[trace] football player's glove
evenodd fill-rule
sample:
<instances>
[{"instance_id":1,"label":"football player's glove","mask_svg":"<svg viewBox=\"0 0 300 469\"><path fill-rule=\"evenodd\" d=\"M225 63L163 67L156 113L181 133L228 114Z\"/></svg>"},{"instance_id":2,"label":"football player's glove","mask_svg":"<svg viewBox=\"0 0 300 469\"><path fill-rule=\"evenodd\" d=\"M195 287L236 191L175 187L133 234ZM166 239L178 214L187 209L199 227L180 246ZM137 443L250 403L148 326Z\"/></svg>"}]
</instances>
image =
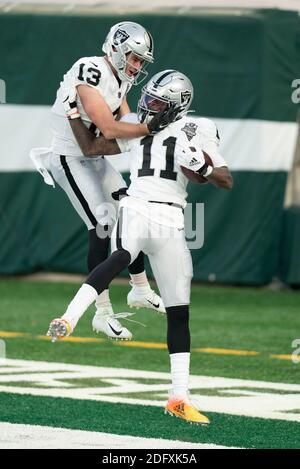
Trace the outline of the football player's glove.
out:
<instances>
[{"instance_id":1,"label":"football player's glove","mask_svg":"<svg viewBox=\"0 0 300 469\"><path fill-rule=\"evenodd\" d=\"M154 134L158 132L166 127L171 123L174 122L175 119L178 113L178 106L175 104L171 104L169 108L164 109L160 111L155 114L154 115L149 123L147 123L147 126L150 134Z\"/></svg>"}]
</instances>

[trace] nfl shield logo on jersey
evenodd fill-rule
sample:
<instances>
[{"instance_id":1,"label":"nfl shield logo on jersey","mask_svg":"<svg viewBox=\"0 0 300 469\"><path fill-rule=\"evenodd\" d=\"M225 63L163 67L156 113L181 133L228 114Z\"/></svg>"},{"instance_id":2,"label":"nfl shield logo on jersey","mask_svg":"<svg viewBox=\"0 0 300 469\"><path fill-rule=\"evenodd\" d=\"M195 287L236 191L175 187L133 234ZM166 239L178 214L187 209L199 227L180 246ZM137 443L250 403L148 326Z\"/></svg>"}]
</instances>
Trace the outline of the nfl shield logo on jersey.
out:
<instances>
[{"instance_id":1,"label":"nfl shield logo on jersey","mask_svg":"<svg viewBox=\"0 0 300 469\"><path fill-rule=\"evenodd\" d=\"M196 130L198 126L194 123L190 122L191 123L186 123L184 127L181 129L186 135L189 141L196 135Z\"/></svg>"},{"instance_id":2,"label":"nfl shield logo on jersey","mask_svg":"<svg viewBox=\"0 0 300 469\"><path fill-rule=\"evenodd\" d=\"M124 30L119 29L115 32L114 36L113 41L115 45L117 45L121 44L126 41L129 37L129 33L128 35Z\"/></svg>"}]
</instances>

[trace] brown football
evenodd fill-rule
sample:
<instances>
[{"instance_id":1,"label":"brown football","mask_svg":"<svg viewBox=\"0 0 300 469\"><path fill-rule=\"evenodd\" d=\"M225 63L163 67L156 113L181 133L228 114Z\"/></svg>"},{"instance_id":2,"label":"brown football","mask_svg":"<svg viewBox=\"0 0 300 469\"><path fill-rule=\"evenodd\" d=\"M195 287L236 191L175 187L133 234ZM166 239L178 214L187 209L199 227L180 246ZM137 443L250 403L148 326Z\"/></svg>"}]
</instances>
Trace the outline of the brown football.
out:
<instances>
[{"instance_id":1,"label":"brown football","mask_svg":"<svg viewBox=\"0 0 300 469\"><path fill-rule=\"evenodd\" d=\"M185 167L181 166L181 169L184 174L189 180L189 181L200 184L204 184L208 182L208 180L204 177L193 171ZM203 151L206 163L212 166L213 166L213 163L211 159L208 154Z\"/></svg>"}]
</instances>

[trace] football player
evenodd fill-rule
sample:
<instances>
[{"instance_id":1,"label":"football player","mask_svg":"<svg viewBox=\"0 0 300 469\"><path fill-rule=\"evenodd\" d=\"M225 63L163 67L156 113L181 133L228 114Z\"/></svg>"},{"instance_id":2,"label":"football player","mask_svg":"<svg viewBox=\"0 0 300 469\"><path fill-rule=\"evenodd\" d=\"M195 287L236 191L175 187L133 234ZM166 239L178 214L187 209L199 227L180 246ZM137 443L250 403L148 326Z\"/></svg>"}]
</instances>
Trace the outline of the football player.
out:
<instances>
[{"instance_id":1,"label":"football player","mask_svg":"<svg viewBox=\"0 0 300 469\"><path fill-rule=\"evenodd\" d=\"M188 180L183 172L182 167L197 173L218 187L228 189L232 188L232 179L225 161L219 153L219 138L216 126L211 120L204 118L195 119L186 115L193 98L193 87L189 79L181 73L173 70L166 70L155 75L143 89L138 106L138 122L147 124L160 112L165 112L171 123L158 133L131 140L108 141L101 137L96 138L90 134L80 120L78 111L69 113L72 130L84 154L91 155L101 151L107 154L129 151L131 182L126 196L121 199L118 220L112 235L112 255L94 269L73 299L62 317L52 321L48 333L54 340L58 337L64 337L72 332L72 326L112 279L135 260L141 250L148 254L151 266L167 311L167 340L171 366L172 389L165 411L190 422L208 425L209 419L198 411L191 401L188 392L190 352L189 309L191 280L193 271L191 257L185 238L183 210L186 204L186 188ZM207 163L206 154L210 157L212 165Z\"/></svg>"},{"instance_id":2,"label":"football player","mask_svg":"<svg viewBox=\"0 0 300 469\"><path fill-rule=\"evenodd\" d=\"M85 126L92 133L100 132L105 138L112 139L117 137L130 138L145 136L151 131L159 128L159 120L151 123L128 123L117 120L129 112L126 96L132 85L138 84L148 73L144 70L148 64L153 62L153 41L149 32L137 23L123 22L112 27L102 47L105 56L84 57L78 60L64 76L52 109L52 130L54 134L50 164L52 176L66 193L74 207L86 225L89 232L88 268L89 272L108 257L109 236L116 219L113 215L103 216L106 204L112 204L116 209L119 202L112 197L117 198L119 191L126 190L126 184L122 177L103 156L103 152L97 150L93 159L85 158L72 132L64 111L63 101L65 97L62 91L69 82L75 83L78 96L78 108ZM162 300L150 287L144 269L144 253L140 253L133 264L129 267L132 289L126 298L129 306L151 308L159 312L166 313ZM131 339L132 335L130 331L121 325L113 311L107 287L96 299L96 312L92 324L95 331L104 333L109 337L115 339ZM118 316L124 317L124 312Z\"/></svg>"}]
</instances>

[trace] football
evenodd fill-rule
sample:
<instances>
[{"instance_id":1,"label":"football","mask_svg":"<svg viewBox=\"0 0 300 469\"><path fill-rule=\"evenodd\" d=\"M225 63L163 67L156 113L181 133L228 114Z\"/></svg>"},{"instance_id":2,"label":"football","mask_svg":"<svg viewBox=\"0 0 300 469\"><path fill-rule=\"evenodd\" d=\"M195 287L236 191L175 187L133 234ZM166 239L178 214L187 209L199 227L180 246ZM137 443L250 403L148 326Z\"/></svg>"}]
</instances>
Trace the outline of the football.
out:
<instances>
[{"instance_id":1,"label":"football","mask_svg":"<svg viewBox=\"0 0 300 469\"><path fill-rule=\"evenodd\" d=\"M208 180L203 176L185 167L181 166L181 169L184 174L188 179L191 183L192 182L200 184L204 184L208 182ZM212 166L213 166L213 162L212 161L208 154L203 151L206 163L207 163Z\"/></svg>"}]
</instances>

